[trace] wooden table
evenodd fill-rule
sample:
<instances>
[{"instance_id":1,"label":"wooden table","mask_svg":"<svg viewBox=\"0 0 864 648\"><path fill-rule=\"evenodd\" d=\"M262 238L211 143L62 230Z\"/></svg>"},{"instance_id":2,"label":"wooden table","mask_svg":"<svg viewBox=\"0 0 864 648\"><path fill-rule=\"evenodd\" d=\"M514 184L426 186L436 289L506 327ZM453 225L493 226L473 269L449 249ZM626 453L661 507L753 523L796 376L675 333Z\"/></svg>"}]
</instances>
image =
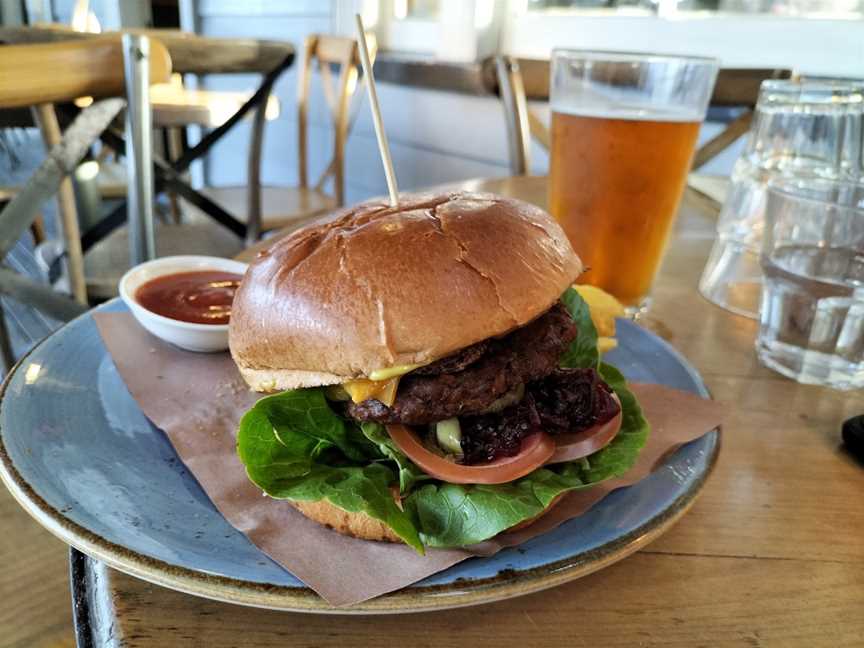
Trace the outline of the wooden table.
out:
<instances>
[{"instance_id":1,"label":"wooden table","mask_svg":"<svg viewBox=\"0 0 864 648\"><path fill-rule=\"evenodd\" d=\"M125 29L123 33L137 33L161 40L170 53L173 72L196 74L211 74L267 72L278 66L285 58L293 55L294 49L290 43L280 41L243 38L221 38L207 37L172 29ZM58 24L44 24L37 26L13 27L0 25L0 42L12 44L40 43L98 38L112 32L98 34L75 31L69 26Z\"/></svg>"},{"instance_id":2,"label":"wooden table","mask_svg":"<svg viewBox=\"0 0 864 648\"><path fill-rule=\"evenodd\" d=\"M864 410L863 395L799 385L760 367L752 350L756 324L706 303L694 289L713 238L715 212L695 194L686 195L676 233L654 293L655 304L644 324L674 344L701 372L715 397L730 404L731 412L718 465L698 503L675 528L647 548L609 568L556 589L482 607L398 617L329 617L256 610L203 600L154 586L94 563L76 588L90 605L88 637L97 645L305 646L394 645L413 647L553 645L557 646L864 646L864 470L838 446L841 420ZM64 577L64 548L29 520L4 491L0 496L0 516L7 531L0 540L0 556L6 569L0 583L0 637L22 646L63 645L71 641ZM462 187L508 194L544 205L545 178L462 182Z\"/></svg>"}]
</instances>

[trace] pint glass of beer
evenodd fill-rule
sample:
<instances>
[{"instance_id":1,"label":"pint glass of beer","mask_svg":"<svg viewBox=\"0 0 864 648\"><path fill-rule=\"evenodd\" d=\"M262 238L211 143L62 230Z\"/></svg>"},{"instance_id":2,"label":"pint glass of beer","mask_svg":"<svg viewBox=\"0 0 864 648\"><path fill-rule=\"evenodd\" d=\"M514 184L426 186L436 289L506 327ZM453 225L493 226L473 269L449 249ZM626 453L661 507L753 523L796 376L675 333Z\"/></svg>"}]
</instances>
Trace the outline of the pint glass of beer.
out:
<instances>
[{"instance_id":1,"label":"pint glass of beer","mask_svg":"<svg viewBox=\"0 0 864 648\"><path fill-rule=\"evenodd\" d=\"M597 286L619 298L632 317L647 307L651 285L658 268L686 182L701 122L705 115L718 69L717 60L704 58L555 49L552 56L550 98L552 117L549 196L550 210L566 232L574 248L588 268L578 281Z\"/></svg>"}]
</instances>

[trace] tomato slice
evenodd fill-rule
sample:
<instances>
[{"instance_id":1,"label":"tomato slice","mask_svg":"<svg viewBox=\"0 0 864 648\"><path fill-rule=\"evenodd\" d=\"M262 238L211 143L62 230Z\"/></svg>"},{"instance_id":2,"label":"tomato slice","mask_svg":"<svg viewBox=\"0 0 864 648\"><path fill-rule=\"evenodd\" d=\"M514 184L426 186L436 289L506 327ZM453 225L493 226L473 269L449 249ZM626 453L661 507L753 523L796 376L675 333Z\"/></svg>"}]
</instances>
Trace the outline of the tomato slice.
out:
<instances>
[{"instance_id":1,"label":"tomato slice","mask_svg":"<svg viewBox=\"0 0 864 648\"><path fill-rule=\"evenodd\" d=\"M555 437L556 449L552 456L547 460L545 464L559 463L571 461L590 455L608 445L619 432L622 421L622 410L617 395L613 394L613 398L619 406L619 411L614 417L605 423L596 425L575 433L560 434Z\"/></svg>"},{"instance_id":2,"label":"tomato slice","mask_svg":"<svg viewBox=\"0 0 864 648\"><path fill-rule=\"evenodd\" d=\"M503 457L488 463L468 466L459 464L441 457L425 448L413 432L401 424L386 425L389 435L404 454L428 474L437 479L454 484L497 484L511 482L530 473L544 464L552 457L555 451L555 442L550 436L541 432L533 434L522 440L519 453L511 457Z\"/></svg>"}]
</instances>

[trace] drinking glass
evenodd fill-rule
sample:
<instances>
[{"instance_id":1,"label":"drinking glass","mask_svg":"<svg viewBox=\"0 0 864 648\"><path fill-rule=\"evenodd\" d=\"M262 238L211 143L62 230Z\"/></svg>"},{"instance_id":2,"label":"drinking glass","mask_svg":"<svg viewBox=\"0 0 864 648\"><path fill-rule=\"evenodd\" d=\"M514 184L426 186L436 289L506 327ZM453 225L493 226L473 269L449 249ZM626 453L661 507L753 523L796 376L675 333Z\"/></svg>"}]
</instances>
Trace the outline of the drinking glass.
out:
<instances>
[{"instance_id":1,"label":"drinking glass","mask_svg":"<svg viewBox=\"0 0 864 648\"><path fill-rule=\"evenodd\" d=\"M764 276L761 305L761 324L755 348L762 363L780 373L804 383L825 385L841 389L864 388L864 184L824 179L773 180L768 187L761 261Z\"/></svg>"},{"instance_id":2,"label":"drinking glass","mask_svg":"<svg viewBox=\"0 0 864 648\"><path fill-rule=\"evenodd\" d=\"M745 149L733 168L730 189L718 222L718 235L700 281L699 290L707 299L735 313L758 319L762 291L762 272L759 259L768 184L774 178L821 178L854 180L860 177L862 166L862 115L864 111L864 81L805 80L771 80L763 82Z\"/></svg>"},{"instance_id":3,"label":"drinking glass","mask_svg":"<svg viewBox=\"0 0 864 648\"><path fill-rule=\"evenodd\" d=\"M574 248L588 268L578 282L599 286L619 299L633 316L647 307L650 290L668 240L689 171L701 122L705 116L719 63L709 58L554 49L552 56L550 100L552 115L549 200L551 214L560 222Z\"/></svg>"}]
</instances>

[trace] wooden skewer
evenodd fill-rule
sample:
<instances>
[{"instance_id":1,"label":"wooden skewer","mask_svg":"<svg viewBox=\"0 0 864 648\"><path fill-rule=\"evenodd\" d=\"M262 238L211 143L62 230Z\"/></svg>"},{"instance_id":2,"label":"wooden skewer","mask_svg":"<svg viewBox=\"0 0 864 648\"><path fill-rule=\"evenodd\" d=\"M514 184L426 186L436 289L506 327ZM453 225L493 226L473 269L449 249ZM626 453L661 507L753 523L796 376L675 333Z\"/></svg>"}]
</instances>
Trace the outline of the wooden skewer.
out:
<instances>
[{"instance_id":1,"label":"wooden skewer","mask_svg":"<svg viewBox=\"0 0 864 648\"><path fill-rule=\"evenodd\" d=\"M367 80L367 88L375 131L385 174L391 206L398 206L398 189L388 143L383 125L372 68L361 15L356 13L357 37L362 67Z\"/></svg>"}]
</instances>

